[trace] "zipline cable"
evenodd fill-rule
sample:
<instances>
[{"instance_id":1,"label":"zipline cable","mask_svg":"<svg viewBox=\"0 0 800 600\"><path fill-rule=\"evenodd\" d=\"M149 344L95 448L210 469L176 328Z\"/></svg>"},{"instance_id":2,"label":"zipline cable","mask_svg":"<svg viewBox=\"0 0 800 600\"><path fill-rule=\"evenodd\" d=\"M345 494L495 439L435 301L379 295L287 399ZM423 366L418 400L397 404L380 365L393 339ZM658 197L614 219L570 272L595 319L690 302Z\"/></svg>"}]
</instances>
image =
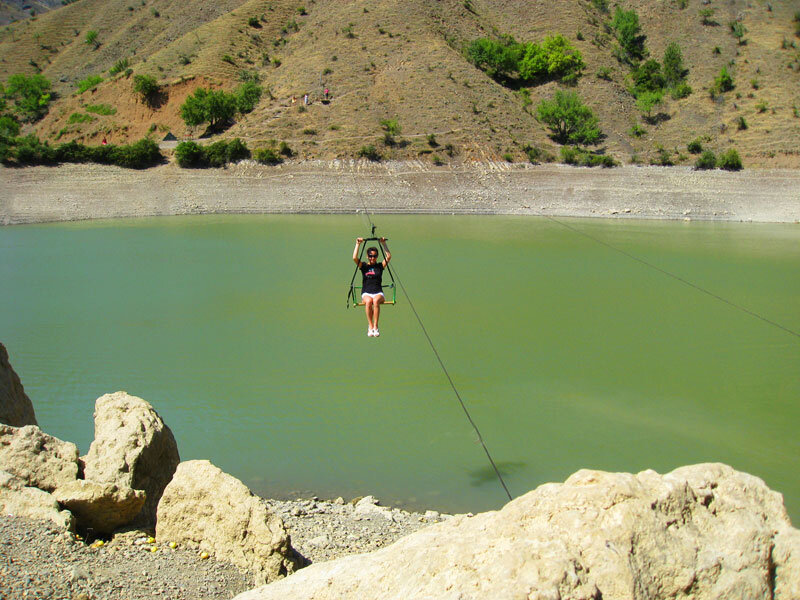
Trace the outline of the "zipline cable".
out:
<instances>
[{"instance_id":1,"label":"zipline cable","mask_svg":"<svg viewBox=\"0 0 800 600\"><path fill-rule=\"evenodd\" d=\"M800 333L767 318L745 307L716 294L692 282L685 279L615 246L605 241L557 219L548 215L543 215L548 219L575 233L581 235L618 253L657 271L709 296L794 336L800 338Z\"/></svg>"},{"instance_id":2,"label":"zipline cable","mask_svg":"<svg viewBox=\"0 0 800 600\"><path fill-rule=\"evenodd\" d=\"M479 429L472 417L445 365L435 345L415 307L396 269L395 269L393 277L399 285L430 346L446 377L468 420L475 432L478 440L482 447L499 481L508 497L509 501L513 499L511 494L495 462L492 457L488 448L484 441ZM375 227L365 205L364 210L374 233Z\"/></svg>"}]
</instances>

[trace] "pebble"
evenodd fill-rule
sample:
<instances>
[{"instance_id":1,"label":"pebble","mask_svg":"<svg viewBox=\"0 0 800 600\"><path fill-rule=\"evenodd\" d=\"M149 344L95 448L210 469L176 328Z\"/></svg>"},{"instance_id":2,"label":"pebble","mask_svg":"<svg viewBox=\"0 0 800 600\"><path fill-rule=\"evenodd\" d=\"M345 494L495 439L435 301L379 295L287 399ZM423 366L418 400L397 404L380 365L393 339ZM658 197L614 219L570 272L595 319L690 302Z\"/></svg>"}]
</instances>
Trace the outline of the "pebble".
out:
<instances>
[{"instance_id":1,"label":"pebble","mask_svg":"<svg viewBox=\"0 0 800 600\"><path fill-rule=\"evenodd\" d=\"M153 539L149 532L131 531L121 533L93 548L71 534L53 527L49 522L0 515L0 557L9 557L0 561L0 599L23 598L86 600L114 599L141 600L157 597L173 600L226 600L254 587L252 575L212 556L202 559L204 554L181 545L173 548L169 540ZM347 502L341 497L329 502L315 497L295 501L263 500L269 509L282 518L302 566L348 555L373 551L389 545L408 534L451 517L434 511L423 514L380 506L377 498L368 496Z\"/></svg>"}]
</instances>

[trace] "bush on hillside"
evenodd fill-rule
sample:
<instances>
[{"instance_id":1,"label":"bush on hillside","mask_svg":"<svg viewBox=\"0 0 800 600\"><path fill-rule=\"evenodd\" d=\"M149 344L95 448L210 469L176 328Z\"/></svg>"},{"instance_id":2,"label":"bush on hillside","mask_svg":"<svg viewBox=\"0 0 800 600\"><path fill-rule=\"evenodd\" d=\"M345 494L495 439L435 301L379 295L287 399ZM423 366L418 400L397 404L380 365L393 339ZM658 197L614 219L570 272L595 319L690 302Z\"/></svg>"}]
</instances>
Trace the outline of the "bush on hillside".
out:
<instances>
[{"instance_id":1,"label":"bush on hillside","mask_svg":"<svg viewBox=\"0 0 800 600\"><path fill-rule=\"evenodd\" d=\"M358 155L360 157L366 158L372 161L378 161L382 158L380 154L375 147L375 146L370 144L364 146L359 150Z\"/></svg>"},{"instance_id":2,"label":"bush on hillside","mask_svg":"<svg viewBox=\"0 0 800 600\"><path fill-rule=\"evenodd\" d=\"M715 154L710 150L704 150L695 163L695 169L700 170L705 170L712 169L716 168L717 160Z\"/></svg>"},{"instance_id":3,"label":"bush on hillside","mask_svg":"<svg viewBox=\"0 0 800 600\"><path fill-rule=\"evenodd\" d=\"M584 105L576 92L557 90L552 99L542 101L537 108L538 119L550 128L553 139L559 143L582 144L593 144L600 140L601 133L598 126L598 120L590 108Z\"/></svg>"},{"instance_id":4,"label":"bush on hillside","mask_svg":"<svg viewBox=\"0 0 800 600\"><path fill-rule=\"evenodd\" d=\"M7 114L0 116L0 140L6 140L18 136L20 129L20 123L11 115Z\"/></svg>"},{"instance_id":5,"label":"bush on hillside","mask_svg":"<svg viewBox=\"0 0 800 600\"><path fill-rule=\"evenodd\" d=\"M283 162L283 159L275 149L271 147L263 147L255 150L253 156L256 161L262 164L275 165Z\"/></svg>"},{"instance_id":6,"label":"bush on hillside","mask_svg":"<svg viewBox=\"0 0 800 600\"><path fill-rule=\"evenodd\" d=\"M14 74L9 77L4 90L4 97L14 103L13 110L20 115L23 121L33 122L41 118L47 113L51 97L50 89L51 85L50 81L40 74L36 74L29 76L22 74Z\"/></svg>"},{"instance_id":7,"label":"bush on hillside","mask_svg":"<svg viewBox=\"0 0 800 600\"><path fill-rule=\"evenodd\" d=\"M237 111L237 99L236 95L222 91L214 91L203 88L198 88L193 95L189 96L181 107L180 112L182 118L188 126L193 127L208 122L210 130L217 130L232 119Z\"/></svg>"},{"instance_id":8,"label":"bush on hillside","mask_svg":"<svg viewBox=\"0 0 800 600\"><path fill-rule=\"evenodd\" d=\"M133 89L135 93L139 94L145 104L152 105L159 93L160 87L155 78L148 75L138 74L134 76L133 83Z\"/></svg>"},{"instance_id":9,"label":"bush on hillside","mask_svg":"<svg viewBox=\"0 0 800 600\"><path fill-rule=\"evenodd\" d=\"M735 87L733 80L726 67L723 66L710 89L710 93L712 97L731 90Z\"/></svg>"},{"instance_id":10,"label":"bush on hillside","mask_svg":"<svg viewBox=\"0 0 800 600\"><path fill-rule=\"evenodd\" d=\"M526 45L524 53L518 65L519 76L522 80L532 82L556 79L569 83L576 81L580 76L585 66L581 53L575 48L561 35L547 36L541 44L531 43Z\"/></svg>"},{"instance_id":11,"label":"bush on hillside","mask_svg":"<svg viewBox=\"0 0 800 600\"><path fill-rule=\"evenodd\" d=\"M186 168L197 168L218 167L250 157L250 152L245 143L238 138L230 141L221 140L204 147L192 141L182 142L177 145L175 153L179 166Z\"/></svg>"},{"instance_id":12,"label":"bush on hillside","mask_svg":"<svg viewBox=\"0 0 800 600\"><path fill-rule=\"evenodd\" d=\"M601 166L605 168L615 167L617 164L611 156L600 154L591 153L584 149L573 146L563 146L560 151L561 157L564 163L572 165L590 167Z\"/></svg>"},{"instance_id":13,"label":"bush on hillside","mask_svg":"<svg viewBox=\"0 0 800 600\"><path fill-rule=\"evenodd\" d=\"M731 148L720 155L717 161L717 166L722 169L732 171L737 171L742 169L743 165L740 157L738 153L735 149Z\"/></svg>"},{"instance_id":14,"label":"bush on hillside","mask_svg":"<svg viewBox=\"0 0 800 600\"><path fill-rule=\"evenodd\" d=\"M644 59L646 52L644 43L647 36L641 34L638 15L634 10L626 11L617 6L611 25L616 37L618 44L616 51L617 58L621 61L633 65Z\"/></svg>"},{"instance_id":15,"label":"bush on hillside","mask_svg":"<svg viewBox=\"0 0 800 600\"><path fill-rule=\"evenodd\" d=\"M175 150L175 154L178 165L185 168L195 168L207 166L205 163L205 155L202 146L193 141L185 141L178 144Z\"/></svg>"},{"instance_id":16,"label":"bush on hillside","mask_svg":"<svg viewBox=\"0 0 800 600\"><path fill-rule=\"evenodd\" d=\"M235 92L236 100L236 105L238 113L245 114L251 112L255 107L261 98L263 91L261 87L253 80L249 80L239 86Z\"/></svg>"},{"instance_id":17,"label":"bush on hillside","mask_svg":"<svg viewBox=\"0 0 800 600\"><path fill-rule=\"evenodd\" d=\"M81 94L91 89L96 88L99 84L103 82L103 78L98 75L94 75L86 78L77 83L78 93Z\"/></svg>"},{"instance_id":18,"label":"bush on hillside","mask_svg":"<svg viewBox=\"0 0 800 600\"><path fill-rule=\"evenodd\" d=\"M693 154L700 154L703 150L702 142L698 137L696 139L690 142L687 146L688 151Z\"/></svg>"}]
</instances>

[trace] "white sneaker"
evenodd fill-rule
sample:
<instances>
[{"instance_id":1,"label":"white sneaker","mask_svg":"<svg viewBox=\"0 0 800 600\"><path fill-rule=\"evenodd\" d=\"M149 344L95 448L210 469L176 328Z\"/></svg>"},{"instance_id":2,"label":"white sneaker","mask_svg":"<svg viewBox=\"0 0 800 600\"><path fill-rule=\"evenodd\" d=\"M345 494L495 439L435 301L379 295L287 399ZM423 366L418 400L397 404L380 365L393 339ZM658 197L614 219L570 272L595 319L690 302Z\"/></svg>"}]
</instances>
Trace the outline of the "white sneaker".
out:
<instances>
[{"instance_id":1,"label":"white sneaker","mask_svg":"<svg viewBox=\"0 0 800 600\"><path fill-rule=\"evenodd\" d=\"M375 337L379 337L380 335L380 333L378 329L376 327L373 331L373 336Z\"/></svg>"},{"instance_id":2,"label":"white sneaker","mask_svg":"<svg viewBox=\"0 0 800 600\"><path fill-rule=\"evenodd\" d=\"M368 328L368 331L367 336L369 337L373 337L374 335L374 331L372 328Z\"/></svg>"}]
</instances>

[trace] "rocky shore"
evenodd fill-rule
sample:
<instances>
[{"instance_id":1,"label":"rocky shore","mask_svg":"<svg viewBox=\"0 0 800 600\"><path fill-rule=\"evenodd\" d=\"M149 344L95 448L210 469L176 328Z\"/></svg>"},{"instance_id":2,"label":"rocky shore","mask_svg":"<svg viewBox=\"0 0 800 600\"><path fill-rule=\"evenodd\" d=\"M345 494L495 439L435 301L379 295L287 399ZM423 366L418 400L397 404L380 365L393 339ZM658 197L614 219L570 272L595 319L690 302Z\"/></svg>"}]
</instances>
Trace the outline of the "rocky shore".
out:
<instances>
[{"instance_id":1,"label":"rocky shore","mask_svg":"<svg viewBox=\"0 0 800 600\"><path fill-rule=\"evenodd\" d=\"M610 169L593 169L550 164L540 165L501 162L479 163L437 167L421 161L375 163L366 160L294 161L270 168L247 160L223 169L181 169L172 163L138 172L110 166L67 164L58 167L0 168L0 225L146 216L242 213L351 213L366 208L373 213L438 214L485 214L660 219L685 219L800 223L800 170L695 171L688 167L627 166Z\"/></svg>"},{"instance_id":2,"label":"rocky shore","mask_svg":"<svg viewBox=\"0 0 800 600\"><path fill-rule=\"evenodd\" d=\"M0 471L0 600L24 599L77 600L189 599L284 600L369 600L521 598L540 600L716 599L795 600L800 597L800 530L793 528L780 495L757 478L722 464L695 464L661 475L651 470L635 474L581 470L562 483L547 483L509 502L501 510L472 515L417 514L381 506L375 498L280 501L259 499L240 481L205 460L181 461L172 433L149 402L123 392L103 395L95 401L95 439L84 457L73 444L50 436L37 427L32 404L0 343Z\"/></svg>"}]
</instances>

